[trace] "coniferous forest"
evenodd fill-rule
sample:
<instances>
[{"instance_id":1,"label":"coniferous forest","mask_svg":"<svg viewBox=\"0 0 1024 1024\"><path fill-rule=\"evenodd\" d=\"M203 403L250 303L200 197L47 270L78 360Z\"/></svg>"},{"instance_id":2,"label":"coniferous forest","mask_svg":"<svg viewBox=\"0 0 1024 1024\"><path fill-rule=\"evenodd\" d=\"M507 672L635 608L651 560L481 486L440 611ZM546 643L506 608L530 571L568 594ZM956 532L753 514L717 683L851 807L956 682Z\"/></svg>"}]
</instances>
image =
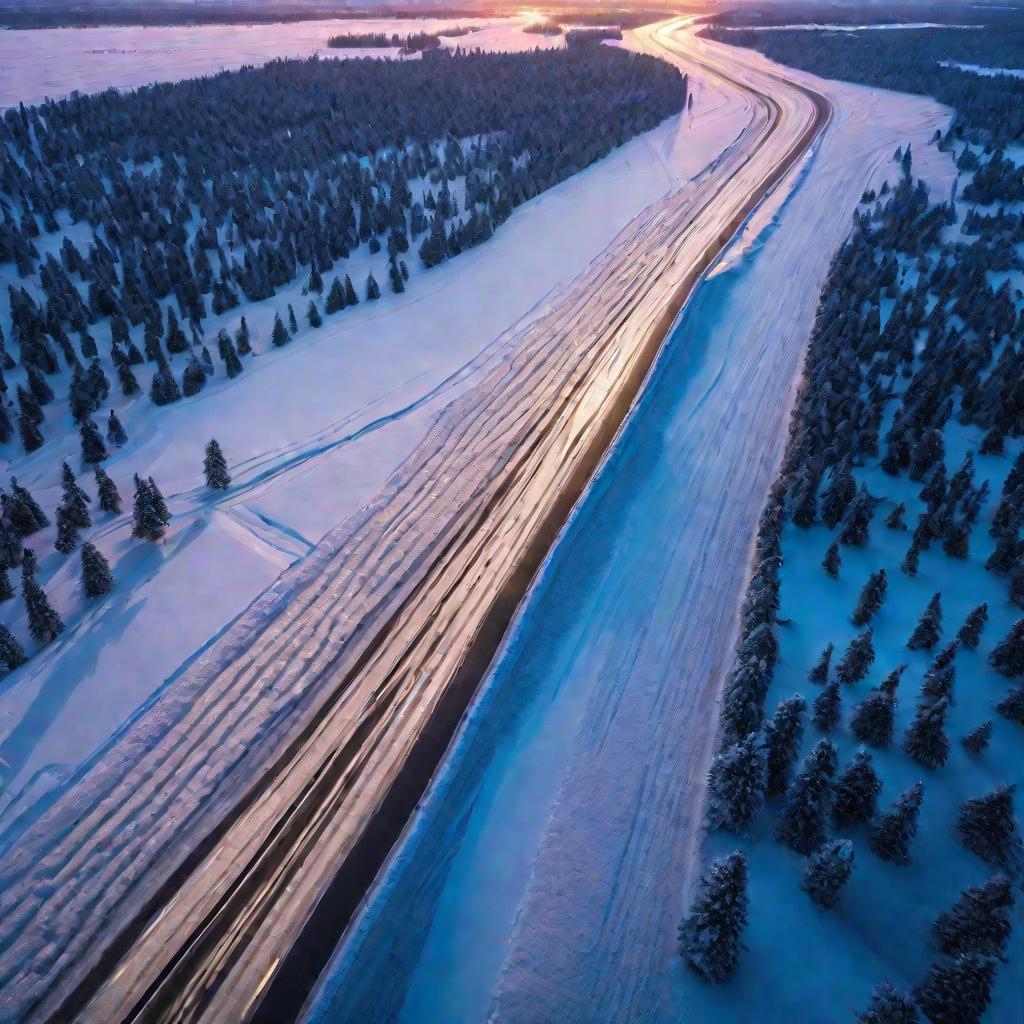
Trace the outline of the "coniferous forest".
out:
<instances>
[{"instance_id":1,"label":"coniferous forest","mask_svg":"<svg viewBox=\"0 0 1024 1024\"><path fill-rule=\"evenodd\" d=\"M713 863L680 929L680 955L700 978L718 982L737 971L747 922L801 895L833 924L803 917L844 949L863 941L893 976L875 975L857 1021L1001 1022L1019 1006L1019 889L1024 870L1018 799L1024 700L1024 341L1022 170L1001 148L1020 135L1019 110L1003 113L1021 85L942 67L949 31L925 33L717 32L727 42L747 41L772 57L824 75L925 92L958 106L950 129L932 140L961 170L959 189L936 200L916 176L910 146L895 151L889 181L864 195L820 297L782 467L762 515L734 663L723 688L718 752L708 775L707 817L714 851L742 848ZM764 906L748 895L748 878L763 870L758 885ZM994 1003L1001 974L1009 974L1000 1002ZM925 36L932 68L921 67Z\"/></svg>"}]
</instances>

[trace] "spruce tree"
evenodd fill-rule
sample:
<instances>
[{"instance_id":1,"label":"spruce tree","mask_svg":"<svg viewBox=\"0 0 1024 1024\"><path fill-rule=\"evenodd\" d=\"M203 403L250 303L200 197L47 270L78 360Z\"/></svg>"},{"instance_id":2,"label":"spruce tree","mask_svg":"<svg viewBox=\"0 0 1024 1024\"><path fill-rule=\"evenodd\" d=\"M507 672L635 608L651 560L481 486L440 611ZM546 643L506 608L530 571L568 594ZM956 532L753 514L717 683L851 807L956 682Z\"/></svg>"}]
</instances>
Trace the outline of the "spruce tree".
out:
<instances>
[{"instance_id":1,"label":"spruce tree","mask_svg":"<svg viewBox=\"0 0 1024 1024\"><path fill-rule=\"evenodd\" d=\"M21 645L7 626L0 624L0 660L6 667L7 671L12 671L26 661L27 657Z\"/></svg>"},{"instance_id":2,"label":"spruce tree","mask_svg":"<svg viewBox=\"0 0 1024 1024\"><path fill-rule=\"evenodd\" d=\"M832 479L822 495L821 508L821 517L829 529L834 529L846 512L847 508L856 496L856 484L847 462L840 467L833 470Z\"/></svg>"},{"instance_id":3,"label":"spruce tree","mask_svg":"<svg viewBox=\"0 0 1024 1024\"><path fill-rule=\"evenodd\" d=\"M930 769L941 767L948 759L950 748L950 741L944 729L950 703L949 697L942 697L934 701L922 697L918 704L914 719L904 735L903 749L918 763Z\"/></svg>"},{"instance_id":4,"label":"spruce tree","mask_svg":"<svg viewBox=\"0 0 1024 1024\"><path fill-rule=\"evenodd\" d=\"M295 314L291 303L287 304L288 321L289 329L292 335L296 334L298 330L298 326Z\"/></svg>"},{"instance_id":5,"label":"spruce tree","mask_svg":"<svg viewBox=\"0 0 1024 1024\"><path fill-rule=\"evenodd\" d=\"M939 915L932 927L933 942L942 953L952 956L973 952L1003 958L1011 931L1011 912L1015 899L1013 884L1008 876L998 872L982 884L967 888L951 908Z\"/></svg>"},{"instance_id":6,"label":"spruce tree","mask_svg":"<svg viewBox=\"0 0 1024 1024\"><path fill-rule=\"evenodd\" d=\"M122 507L122 500L116 485L102 467L96 466L95 471L99 507L102 511L120 515Z\"/></svg>"},{"instance_id":7,"label":"spruce tree","mask_svg":"<svg viewBox=\"0 0 1024 1024\"><path fill-rule=\"evenodd\" d=\"M931 649L938 643L941 635L941 594L937 591L931 599L907 643L907 647L912 650Z\"/></svg>"},{"instance_id":8,"label":"spruce tree","mask_svg":"<svg viewBox=\"0 0 1024 1024\"><path fill-rule=\"evenodd\" d=\"M823 685L828 681L831 659L834 649L833 645L830 641L824 648L818 662L810 671L808 675L809 680L816 684Z\"/></svg>"},{"instance_id":9,"label":"spruce tree","mask_svg":"<svg viewBox=\"0 0 1024 1024\"><path fill-rule=\"evenodd\" d=\"M86 595L91 598L102 596L109 592L113 584L113 578L111 574L109 564L101 552L91 542L85 542L81 551L82 586Z\"/></svg>"},{"instance_id":10,"label":"spruce tree","mask_svg":"<svg viewBox=\"0 0 1024 1024\"><path fill-rule=\"evenodd\" d=\"M85 418L79 425L83 463L96 464L106 458L107 454L105 443L97 425L91 418Z\"/></svg>"},{"instance_id":11,"label":"spruce tree","mask_svg":"<svg viewBox=\"0 0 1024 1024\"><path fill-rule=\"evenodd\" d=\"M847 511L839 540L841 544L852 546L862 547L868 542L870 523L874 512L875 502L867 493L862 491L851 503Z\"/></svg>"},{"instance_id":12,"label":"spruce tree","mask_svg":"<svg viewBox=\"0 0 1024 1024\"><path fill-rule=\"evenodd\" d=\"M0 568L0 603L1 603L14 597L14 588L10 581L7 568Z\"/></svg>"},{"instance_id":13,"label":"spruce tree","mask_svg":"<svg viewBox=\"0 0 1024 1024\"><path fill-rule=\"evenodd\" d=\"M830 780L836 769L837 759L836 750L829 740L821 739L812 749L786 794L780 813L775 833L778 840L798 852L808 855L825 840L825 821L830 795Z\"/></svg>"},{"instance_id":14,"label":"spruce tree","mask_svg":"<svg viewBox=\"0 0 1024 1024\"><path fill-rule=\"evenodd\" d=\"M713 828L724 828L733 832L740 832L746 827L763 804L766 773L766 752L762 733L751 733L745 739L726 748L715 756L708 772L708 825Z\"/></svg>"},{"instance_id":15,"label":"spruce tree","mask_svg":"<svg viewBox=\"0 0 1024 1024\"><path fill-rule=\"evenodd\" d=\"M66 505L61 505L56 511L57 532L55 542L55 549L62 554L67 555L77 546L79 538L78 526L72 513Z\"/></svg>"},{"instance_id":16,"label":"spruce tree","mask_svg":"<svg viewBox=\"0 0 1024 1024\"><path fill-rule=\"evenodd\" d=\"M887 528L899 531L904 531L908 528L903 518L906 511L905 505L901 501L888 515L885 520L885 524Z\"/></svg>"},{"instance_id":17,"label":"spruce tree","mask_svg":"<svg viewBox=\"0 0 1024 1024\"><path fill-rule=\"evenodd\" d=\"M995 866L1015 870L1021 865L1021 841L1016 830L1013 807L1013 794L1016 786L1004 785L981 797L966 800L961 806L957 821L957 831L963 845L983 860Z\"/></svg>"},{"instance_id":18,"label":"spruce tree","mask_svg":"<svg viewBox=\"0 0 1024 1024\"><path fill-rule=\"evenodd\" d=\"M92 500L78 483L69 464L65 461L62 465L62 503L61 507L67 511L76 527L80 529L88 529L93 524L88 509L88 503Z\"/></svg>"},{"instance_id":19,"label":"spruce tree","mask_svg":"<svg viewBox=\"0 0 1024 1024\"><path fill-rule=\"evenodd\" d=\"M253 350L252 349L249 329L244 314L240 319L240 324L235 335L235 343L237 351L240 356L251 354Z\"/></svg>"},{"instance_id":20,"label":"spruce tree","mask_svg":"<svg viewBox=\"0 0 1024 1024\"><path fill-rule=\"evenodd\" d=\"M275 318L272 333L272 342L274 346L280 347L286 344L290 339L289 334L279 314L275 314Z\"/></svg>"},{"instance_id":21,"label":"spruce tree","mask_svg":"<svg viewBox=\"0 0 1024 1024\"><path fill-rule=\"evenodd\" d=\"M306 316L309 323L312 328L319 328L322 324L322 319L314 301L310 299L308 306Z\"/></svg>"},{"instance_id":22,"label":"spruce tree","mask_svg":"<svg viewBox=\"0 0 1024 1024\"><path fill-rule=\"evenodd\" d=\"M346 275L344 284L345 290L345 297L347 306L358 304L359 300L356 292L349 276Z\"/></svg>"},{"instance_id":23,"label":"spruce tree","mask_svg":"<svg viewBox=\"0 0 1024 1024\"><path fill-rule=\"evenodd\" d=\"M204 472L207 486L212 489L225 490L230 486L231 480L226 461L219 444L215 439L211 439L206 446L204 462Z\"/></svg>"},{"instance_id":24,"label":"spruce tree","mask_svg":"<svg viewBox=\"0 0 1024 1024\"><path fill-rule=\"evenodd\" d=\"M120 420L112 408L108 416L107 431L107 438L111 445L120 447L127 443L128 438L125 430Z\"/></svg>"},{"instance_id":25,"label":"spruce tree","mask_svg":"<svg viewBox=\"0 0 1024 1024\"><path fill-rule=\"evenodd\" d=\"M813 721L816 727L825 732L831 731L840 720L841 696L838 682L830 681L815 700L813 706Z\"/></svg>"},{"instance_id":26,"label":"spruce tree","mask_svg":"<svg viewBox=\"0 0 1024 1024\"><path fill-rule=\"evenodd\" d=\"M34 562L28 572L29 564L28 562L23 564L22 582L22 591L28 618L29 633L37 643L45 644L55 639L63 630L64 624L36 580L34 574Z\"/></svg>"},{"instance_id":27,"label":"spruce tree","mask_svg":"<svg viewBox=\"0 0 1024 1024\"><path fill-rule=\"evenodd\" d=\"M857 740L879 749L886 747L892 742L894 725L895 698L888 693L878 690L871 693L855 707L850 720L850 727Z\"/></svg>"},{"instance_id":28,"label":"spruce tree","mask_svg":"<svg viewBox=\"0 0 1024 1024\"><path fill-rule=\"evenodd\" d=\"M1020 725L1024 725L1024 687L1014 687L1009 690L1006 695L996 706L996 711L1004 717Z\"/></svg>"},{"instance_id":29,"label":"spruce tree","mask_svg":"<svg viewBox=\"0 0 1024 1024\"><path fill-rule=\"evenodd\" d=\"M25 537L49 525L49 521L42 509L28 490L20 485L12 475L11 482L11 496L12 500L8 512L12 528L19 537Z\"/></svg>"},{"instance_id":30,"label":"spruce tree","mask_svg":"<svg viewBox=\"0 0 1024 1024\"><path fill-rule=\"evenodd\" d=\"M1008 634L996 645L989 658L990 665L1000 673L1010 678L1015 678L1024 674L1024 619L1020 619L1011 628Z\"/></svg>"},{"instance_id":31,"label":"spruce tree","mask_svg":"<svg viewBox=\"0 0 1024 1024\"><path fill-rule=\"evenodd\" d=\"M965 559L969 556L970 525L964 520L953 521L947 530L943 540L943 549L950 557Z\"/></svg>"},{"instance_id":32,"label":"spruce tree","mask_svg":"<svg viewBox=\"0 0 1024 1024\"><path fill-rule=\"evenodd\" d=\"M910 576L916 576L919 567L920 545L915 537L901 564L901 571Z\"/></svg>"},{"instance_id":33,"label":"spruce tree","mask_svg":"<svg viewBox=\"0 0 1024 1024\"><path fill-rule=\"evenodd\" d=\"M964 623L957 632L956 637L966 648L973 650L977 648L980 641L980 637L988 618L988 605L984 603L974 608L968 615Z\"/></svg>"},{"instance_id":34,"label":"spruce tree","mask_svg":"<svg viewBox=\"0 0 1024 1024\"><path fill-rule=\"evenodd\" d=\"M713 861L701 881L701 888L688 913L679 926L679 950L689 968L706 981L716 983L723 981L733 974L737 966L742 934L747 922L749 901L747 894L747 863L743 854L736 851L726 857Z\"/></svg>"},{"instance_id":35,"label":"spruce tree","mask_svg":"<svg viewBox=\"0 0 1024 1024\"><path fill-rule=\"evenodd\" d=\"M873 989L871 1001L866 1011L856 1014L857 1024L920 1024L920 1018L913 1000L886 980Z\"/></svg>"},{"instance_id":36,"label":"spruce tree","mask_svg":"<svg viewBox=\"0 0 1024 1024\"><path fill-rule=\"evenodd\" d=\"M994 958L976 953L960 954L955 960L932 962L923 981L914 991L914 997L921 1010L932 1024L980 1024L991 999L991 991L996 974L997 962Z\"/></svg>"},{"instance_id":37,"label":"spruce tree","mask_svg":"<svg viewBox=\"0 0 1024 1024\"><path fill-rule=\"evenodd\" d=\"M816 905L825 909L834 908L839 902L841 891L851 876L854 863L854 852L853 843L848 840L831 840L824 843L811 855L805 867L802 886Z\"/></svg>"},{"instance_id":38,"label":"spruce tree","mask_svg":"<svg viewBox=\"0 0 1024 1024\"><path fill-rule=\"evenodd\" d=\"M822 565L829 576L833 578L838 578L839 572L841 565L841 558L838 543L833 542L827 550L823 560Z\"/></svg>"},{"instance_id":39,"label":"spruce tree","mask_svg":"<svg viewBox=\"0 0 1024 1024\"><path fill-rule=\"evenodd\" d=\"M887 586L886 570L883 568L871 574L862 591L852 617L853 625L864 626L878 612L885 597Z\"/></svg>"},{"instance_id":40,"label":"spruce tree","mask_svg":"<svg viewBox=\"0 0 1024 1024\"><path fill-rule=\"evenodd\" d=\"M774 714L765 727L764 736L767 752L766 795L773 798L783 795L789 785L792 766L799 752L804 730L803 717L806 710L806 701L801 695L795 695L779 703Z\"/></svg>"},{"instance_id":41,"label":"spruce tree","mask_svg":"<svg viewBox=\"0 0 1024 1024\"><path fill-rule=\"evenodd\" d=\"M992 722L989 720L978 726L965 736L962 741L963 746L971 753L975 755L981 754L988 746L990 741L992 729Z\"/></svg>"},{"instance_id":42,"label":"spruce tree","mask_svg":"<svg viewBox=\"0 0 1024 1024\"><path fill-rule=\"evenodd\" d=\"M18 418L19 436L25 453L29 454L37 450L44 444L45 440L37 425L23 413Z\"/></svg>"},{"instance_id":43,"label":"spruce tree","mask_svg":"<svg viewBox=\"0 0 1024 1024\"><path fill-rule=\"evenodd\" d=\"M133 516L133 537L155 542L161 539L166 531L169 520L162 498L155 494L150 481L145 481L136 474Z\"/></svg>"},{"instance_id":44,"label":"spruce tree","mask_svg":"<svg viewBox=\"0 0 1024 1024\"><path fill-rule=\"evenodd\" d=\"M833 819L837 827L844 828L866 823L873 819L877 810L877 801L882 785L873 768L870 754L864 751L857 751L847 768L837 779L833 787Z\"/></svg>"},{"instance_id":45,"label":"spruce tree","mask_svg":"<svg viewBox=\"0 0 1024 1024\"><path fill-rule=\"evenodd\" d=\"M872 629L870 627L854 638L851 642L836 668L836 675L839 681L846 684L851 684L859 681L866 676L875 658Z\"/></svg>"},{"instance_id":46,"label":"spruce tree","mask_svg":"<svg viewBox=\"0 0 1024 1024\"><path fill-rule=\"evenodd\" d=\"M870 828L868 836L868 844L872 851L881 859L899 866L907 866L910 862L909 849L911 841L916 833L920 808L923 798L923 783L918 782L909 788L898 798L889 812L878 818Z\"/></svg>"},{"instance_id":47,"label":"spruce tree","mask_svg":"<svg viewBox=\"0 0 1024 1024\"><path fill-rule=\"evenodd\" d=\"M380 290L372 272L368 275L366 287L366 296L368 300L376 300L380 298Z\"/></svg>"},{"instance_id":48,"label":"spruce tree","mask_svg":"<svg viewBox=\"0 0 1024 1024\"><path fill-rule=\"evenodd\" d=\"M343 309L345 305L345 295L339 279L335 277L332 283L325 301L325 311L329 316Z\"/></svg>"}]
</instances>

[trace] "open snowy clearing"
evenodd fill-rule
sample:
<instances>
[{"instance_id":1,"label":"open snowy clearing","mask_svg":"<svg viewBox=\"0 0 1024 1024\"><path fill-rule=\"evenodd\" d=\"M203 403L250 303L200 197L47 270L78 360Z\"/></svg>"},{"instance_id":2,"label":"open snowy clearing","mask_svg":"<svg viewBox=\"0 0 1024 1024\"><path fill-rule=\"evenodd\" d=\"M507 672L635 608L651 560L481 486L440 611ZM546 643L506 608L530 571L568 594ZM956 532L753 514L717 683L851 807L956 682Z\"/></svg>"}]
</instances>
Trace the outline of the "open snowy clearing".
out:
<instances>
[{"instance_id":1,"label":"open snowy clearing","mask_svg":"<svg viewBox=\"0 0 1024 1024\"><path fill-rule=\"evenodd\" d=\"M530 19L451 18L334 20L246 25L216 25L161 27L150 26L0 31L0 108L65 96L74 91L93 92L112 87L125 88L210 74L247 65L259 65L276 58L307 57L314 54L341 59L396 56L397 49L329 49L327 39L336 34L382 32L404 35L460 26L481 29L466 36L442 38L442 45L509 51L563 46L565 38L523 33L522 28Z\"/></svg>"},{"instance_id":2,"label":"open snowy clearing","mask_svg":"<svg viewBox=\"0 0 1024 1024\"><path fill-rule=\"evenodd\" d=\"M168 408L156 409L146 396L114 402L131 439L106 465L124 493L135 472L155 476L176 518L163 545L141 548L131 543L128 518L102 523L94 538L111 562L117 585L108 603L87 612L77 588L77 559L62 560L52 552L53 527L33 538L47 590L69 627L61 639L0 683L0 754L6 785L0 804L0 823L74 771L129 715L330 529L371 497L421 438L438 412L503 356L498 338L521 318L543 312L546 297L589 265L627 223L652 203L694 178L729 146L752 117L750 107L716 82L693 79L694 109L621 147L600 163L522 206L488 243L426 273L412 258L410 289L328 319L319 331L304 329L287 349L270 350L271 312L289 302L303 309L300 281L265 303L245 306L206 322L208 338L247 315L258 355L241 376ZM59 464L67 456L77 466L78 432L54 437L30 457L18 456L7 465L51 512L59 500ZM234 486L214 500L201 484L202 448L216 435L230 462ZM351 259L353 280L360 282L371 267L383 281L385 260L362 247ZM512 24L494 29L496 41L536 39ZM23 612L11 602L2 612L17 630ZM17 279L12 268L4 268L0 288Z\"/></svg>"},{"instance_id":3,"label":"open snowy clearing","mask_svg":"<svg viewBox=\"0 0 1024 1024\"><path fill-rule=\"evenodd\" d=\"M782 445L788 399L831 255L848 230L850 213L864 188L892 176L892 150L912 139L917 173L943 195L956 175L950 157L925 144L950 113L930 100L814 79L786 70L830 96L837 113L782 209L736 242L689 306L630 425L545 568L446 763L328 975L308 1016L317 1022L479 1020L527 1022L612 1020L674 1021L691 1019L693 987L674 951L675 926L683 911L682 885L691 874L700 830L699 811L716 695L706 682L731 655L732 626L749 542ZM717 1003L718 1021L733 1018Z\"/></svg>"}]
</instances>

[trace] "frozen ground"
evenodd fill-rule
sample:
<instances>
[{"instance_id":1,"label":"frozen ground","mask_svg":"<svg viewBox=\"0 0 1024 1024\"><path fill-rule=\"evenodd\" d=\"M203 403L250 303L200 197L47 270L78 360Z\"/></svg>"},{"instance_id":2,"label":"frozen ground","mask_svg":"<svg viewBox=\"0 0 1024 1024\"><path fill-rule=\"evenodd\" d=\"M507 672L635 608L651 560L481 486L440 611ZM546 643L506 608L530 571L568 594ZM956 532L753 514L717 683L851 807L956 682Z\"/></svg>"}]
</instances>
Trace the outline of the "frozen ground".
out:
<instances>
[{"instance_id":1,"label":"frozen ground","mask_svg":"<svg viewBox=\"0 0 1024 1024\"><path fill-rule=\"evenodd\" d=\"M459 25L480 27L480 32L441 40L444 45L509 50L556 47L564 44L563 38L522 33L526 19L454 18L337 20L278 23L274 24L155 27L111 27L9 31L0 31L0 108L65 96L72 91L95 92L109 87L124 88L209 74L246 65L258 65L275 58L306 57L316 53L340 59L397 55L397 49L329 49L327 39L336 33L385 32L403 35Z\"/></svg>"},{"instance_id":2,"label":"frozen ground","mask_svg":"<svg viewBox=\"0 0 1024 1024\"><path fill-rule=\"evenodd\" d=\"M0 682L0 758L6 787L0 801L0 826L76 768L139 706L324 534L370 497L425 434L435 414L498 360L495 339L527 314L542 311L548 295L582 271L641 210L692 178L733 141L751 117L749 107L719 85L696 80L694 110L628 143L598 164L520 208L489 242L427 273L412 260L410 290L329 318L319 331L303 330L287 349L269 350L271 312L290 300L301 313L299 282L267 303L207 319L208 337L246 312L258 354L240 377L173 406L156 410L146 397L118 405L131 441L106 464L125 494L135 471L153 475L168 496L175 519L165 544L155 547L129 544L130 523L124 518L101 524L95 539L111 560L118 584L110 600L88 612L76 589L77 561L52 554L53 528L31 539L41 556L41 575L69 627L60 640ZM47 424L48 443L37 454L13 458L6 466L52 511L59 499L59 462L78 453L78 433ZM224 496L213 500L201 486L201 448L215 435L227 454L235 484ZM370 257L365 247L352 259L357 284L371 265L385 281L383 257ZM22 632L20 600L3 606L4 618ZM494 30L499 38L537 39L509 26ZM0 288L14 277L5 267Z\"/></svg>"},{"instance_id":3,"label":"frozen ground","mask_svg":"<svg viewBox=\"0 0 1024 1024\"><path fill-rule=\"evenodd\" d=\"M985 76L993 76L1008 75L1012 77L1024 77L1024 69L987 67L973 64L968 64L949 61L942 61L943 66L957 68L961 70Z\"/></svg>"},{"instance_id":4,"label":"frozen ground","mask_svg":"<svg viewBox=\"0 0 1024 1024\"><path fill-rule=\"evenodd\" d=\"M828 261L848 229L850 212L865 187L890 175L892 150L912 138L916 170L941 193L954 180L951 160L925 143L949 115L932 101L813 80L836 103L837 116L785 205L743 237L690 304L628 429L560 542L431 791L325 980L308 1016L316 1022L494 1020L500 1023L703 1020L674 949L675 926L683 910L682 886L693 871L702 787L716 694L707 683L730 653L733 620L749 542L781 445L789 394ZM719 1006L715 1021L761 1019L731 1016Z\"/></svg>"}]
</instances>

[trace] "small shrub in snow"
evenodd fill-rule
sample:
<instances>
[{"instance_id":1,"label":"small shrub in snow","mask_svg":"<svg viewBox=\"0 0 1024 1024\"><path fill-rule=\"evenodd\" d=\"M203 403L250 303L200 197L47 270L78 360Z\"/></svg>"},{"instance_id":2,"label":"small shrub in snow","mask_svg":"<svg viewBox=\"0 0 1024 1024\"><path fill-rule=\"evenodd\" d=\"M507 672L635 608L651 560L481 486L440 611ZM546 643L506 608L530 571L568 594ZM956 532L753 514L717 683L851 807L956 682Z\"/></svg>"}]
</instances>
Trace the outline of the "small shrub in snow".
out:
<instances>
[{"instance_id":1,"label":"small shrub in snow","mask_svg":"<svg viewBox=\"0 0 1024 1024\"><path fill-rule=\"evenodd\" d=\"M679 951L690 969L706 981L715 983L724 981L735 971L741 946L741 936L747 922L749 901L747 894L747 863L743 854L738 851L713 862L701 880L701 889L679 927Z\"/></svg>"},{"instance_id":2,"label":"small shrub in snow","mask_svg":"<svg viewBox=\"0 0 1024 1024\"><path fill-rule=\"evenodd\" d=\"M848 840L833 840L824 843L809 859L804 872L802 887L817 905L828 910L835 907L839 901L841 890L851 876L854 863L854 852L853 843Z\"/></svg>"},{"instance_id":3,"label":"small shrub in snow","mask_svg":"<svg viewBox=\"0 0 1024 1024\"><path fill-rule=\"evenodd\" d=\"M872 851L883 860L902 866L910 863L909 848L910 842L916 833L920 808L923 798L923 783L917 782L899 797L889 812L883 815L872 825L868 835L868 844Z\"/></svg>"},{"instance_id":4,"label":"small shrub in snow","mask_svg":"<svg viewBox=\"0 0 1024 1024\"><path fill-rule=\"evenodd\" d=\"M991 999L991 991L998 965L995 958L976 953L962 954L952 961L931 963L925 978L914 992L916 1001L924 1014L932 1024L980 1024Z\"/></svg>"},{"instance_id":5,"label":"small shrub in snow","mask_svg":"<svg viewBox=\"0 0 1024 1024\"><path fill-rule=\"evenodd\" d=\"M905 531L907 526L904 520L904 516L906 511L904 503L900 502L888 515L885 520L886 527L898 531Z\"/></svg>"}]
</instances>

